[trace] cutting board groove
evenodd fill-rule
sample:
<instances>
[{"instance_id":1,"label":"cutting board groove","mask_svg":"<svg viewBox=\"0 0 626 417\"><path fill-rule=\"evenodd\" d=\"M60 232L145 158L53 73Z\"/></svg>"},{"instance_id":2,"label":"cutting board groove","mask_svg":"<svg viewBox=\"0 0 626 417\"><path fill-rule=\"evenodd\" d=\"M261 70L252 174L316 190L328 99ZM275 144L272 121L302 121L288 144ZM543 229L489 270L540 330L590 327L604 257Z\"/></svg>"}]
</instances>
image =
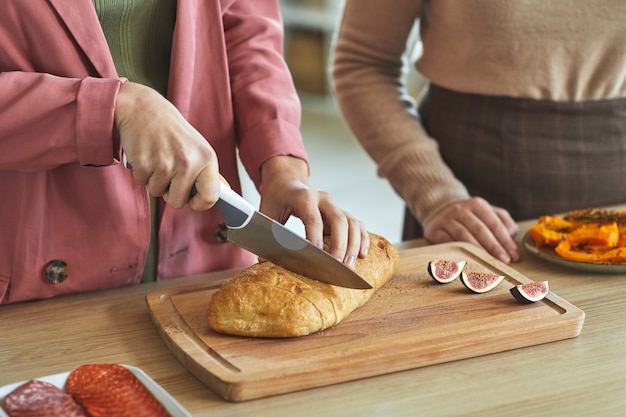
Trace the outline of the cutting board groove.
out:
<instances>
[{"instance_id":1,"label":"cutting board groove","mask_svg":"<svg viewBox=\"0 0 626 417\"><path fill-rule=\"evenodd\" d=\"M206 284L160 290L149 293L146 299L154 321L164 342L177 358L187 369L224 399L232 401L241 401L395 372L575 337L580 334L585 316L584 312L552 292L541 302L525 305L516 301L508 290L513 286L525 282L544 280L539 276L531 280L472 245L460 242L402 250L398 271L386 285L375 293L368 303L355 311L337 326L305 337L286 339L259 339L222 335L212 331L207 324L206 314L210 297L236 270L227 275L215 274L216 280L208 279ZM505 276L505 281L490 293L473 294L457 280L449 284L438 284L427 274L427 263L433 259L467 260L466 269L496 273Z\"/></svg>"}]
</instances>

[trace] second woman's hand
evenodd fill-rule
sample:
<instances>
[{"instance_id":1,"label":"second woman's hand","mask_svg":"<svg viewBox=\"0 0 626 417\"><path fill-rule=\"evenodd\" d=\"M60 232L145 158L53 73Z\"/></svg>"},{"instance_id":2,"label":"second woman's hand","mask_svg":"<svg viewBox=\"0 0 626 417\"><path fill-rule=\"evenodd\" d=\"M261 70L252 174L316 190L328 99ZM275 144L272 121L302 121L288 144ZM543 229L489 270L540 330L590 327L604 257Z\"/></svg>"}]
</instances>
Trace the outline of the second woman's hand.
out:
<instances>
[{"instance_id":1,"label":"second woman's hand","mask_svg":"<svg viewBox=\"0 0 626 417\"><path fill-rule=\"evenodd\" d=\"M518 230L518 226L507 211L501 208L493 206L483 199L478 197L474 197L469 199L451 204L438 213L424 224L424 237L432 243L442 243L454 241L463 241L471 243L483 248L493 256L506 264L519 261L520 257L518 248L513 238Z\"/></svg>"}]
</instances>

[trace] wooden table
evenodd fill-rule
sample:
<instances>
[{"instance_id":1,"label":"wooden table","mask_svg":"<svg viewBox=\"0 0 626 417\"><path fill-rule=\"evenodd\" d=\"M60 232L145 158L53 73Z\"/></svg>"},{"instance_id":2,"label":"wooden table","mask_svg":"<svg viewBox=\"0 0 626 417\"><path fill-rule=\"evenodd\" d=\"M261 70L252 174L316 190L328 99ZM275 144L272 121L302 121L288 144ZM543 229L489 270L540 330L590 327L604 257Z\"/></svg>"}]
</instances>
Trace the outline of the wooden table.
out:
<instances>
[{"instance_id":1,"label":"wooden table","mask_svg":"<svg viewBox=\"0 0 626 417\"><path fill-rule=\"evenodd\" d=\"M626 416L626 275L598 275L566 269L536 258L523 249L523 260L512 267L536 281L549 279L552 291L585 311L587 316L580 336L557 342L314 389L239 403L225 402L191 375L174 357L159 337L145 302L145 294L156 289L193 284L233 274L226 272L182 278L165 282L0 307L0 385L45 375L68 371L86 363L123 363L141 368L179 401L193 416L334 416L534 416ZM425 246L425 241L404 242L400 247ZM522 222L520 226L520 239L532 222Z\"/></svg>"}]
</instances>

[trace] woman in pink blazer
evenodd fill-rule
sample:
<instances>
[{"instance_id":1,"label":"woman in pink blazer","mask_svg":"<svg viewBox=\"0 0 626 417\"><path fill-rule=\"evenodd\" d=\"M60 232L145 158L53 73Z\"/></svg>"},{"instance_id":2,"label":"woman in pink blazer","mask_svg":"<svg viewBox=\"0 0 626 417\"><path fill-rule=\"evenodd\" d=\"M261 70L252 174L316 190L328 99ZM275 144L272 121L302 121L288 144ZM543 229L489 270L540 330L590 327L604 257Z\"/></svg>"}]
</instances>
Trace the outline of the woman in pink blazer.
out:
<instances>
[{"instance_id":1,"label":"woman in pink blazer","mask_svg":"<svg viewBox=\"0 0 626 417\"><path fill-rule=\"evenodd\" d=\"M223 220L217 209L209 210L217 199L221 174L234 190L240 190L236 159L237 153L261 194L261 211L284 223L291 214L302 218L309 240L318 244L326 233L333 237L332 254L350 264L356 256L364 256L369 242L364 226L308 184L308 166L299 130L300 110L298 99L282 56L282 26L277 1L199 0L178 0L174 5L169 72L165 94L119 75L92 0L4 0L0 19L0 196L0 304L140 283L151 238L150 195L160 197L156 214L158 229L155 280L249 265L255 260L251 254L217 238L214 231ZM129 170L120 162L123 150L133 168ZM189 200L189 192L194 183L198 193Z\"/></svg>"}]
</instances>

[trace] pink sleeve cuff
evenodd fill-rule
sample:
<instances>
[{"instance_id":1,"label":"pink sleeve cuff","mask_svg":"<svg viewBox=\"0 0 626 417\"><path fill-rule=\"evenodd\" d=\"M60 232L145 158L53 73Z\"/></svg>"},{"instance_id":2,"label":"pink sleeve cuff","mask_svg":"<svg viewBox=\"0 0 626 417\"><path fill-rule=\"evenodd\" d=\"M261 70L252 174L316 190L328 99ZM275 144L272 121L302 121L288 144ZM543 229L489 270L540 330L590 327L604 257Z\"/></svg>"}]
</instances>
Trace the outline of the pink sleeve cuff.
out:
<instances>
[{"instance_id":1,"label":"pink sleeve cuff","mask_svg":"<svg viewBox=\"0 0 626 417\"><path fill-rule=\"evenodd\" d=\"M117 95L120 87L125 79L105 79L89 77L82 81L77 98L76 137L76 146L80 165L102 166L111 164L121 156L121 148L119 136L114 127L114 114Z\"/></svg>"}]
</instances>

